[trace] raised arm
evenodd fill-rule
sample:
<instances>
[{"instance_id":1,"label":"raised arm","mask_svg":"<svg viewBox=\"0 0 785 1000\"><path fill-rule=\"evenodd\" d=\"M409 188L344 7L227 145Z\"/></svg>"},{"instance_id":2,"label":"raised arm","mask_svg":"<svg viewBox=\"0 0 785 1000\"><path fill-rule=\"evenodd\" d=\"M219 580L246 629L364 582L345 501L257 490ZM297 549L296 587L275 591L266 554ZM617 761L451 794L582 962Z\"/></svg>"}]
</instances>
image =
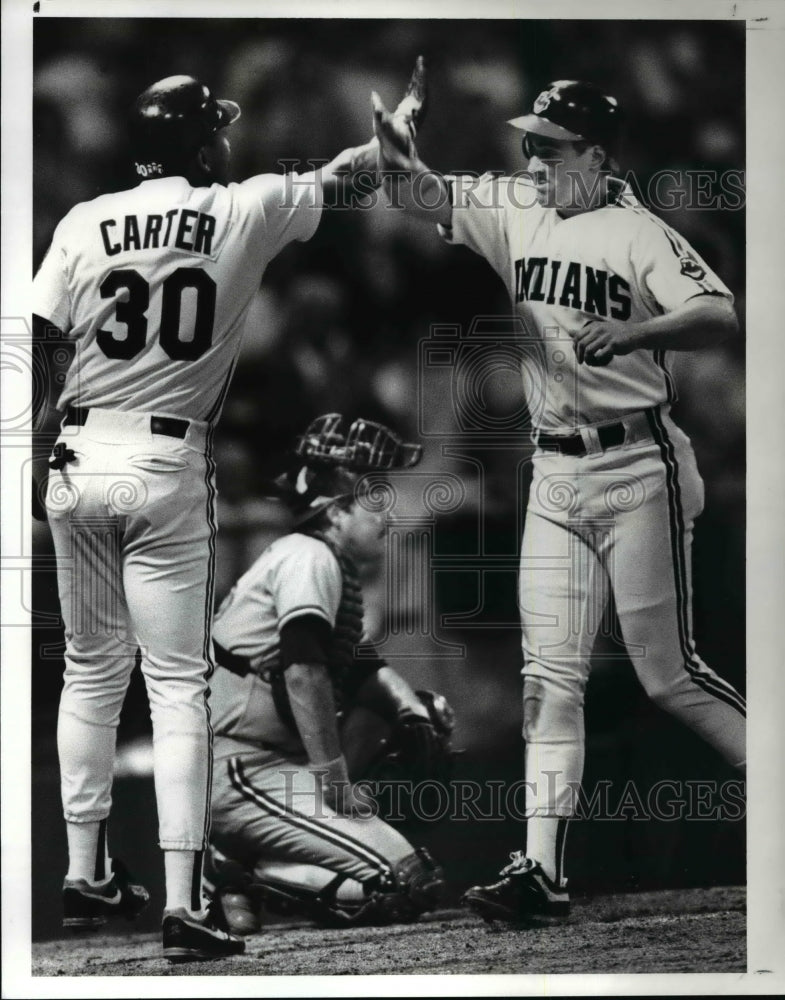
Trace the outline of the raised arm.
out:
<instances>
[{"instance_id":1,"label":"raised arm","mask_svg":"<svg viewBox=\"0 0 785 1000\"><path fill-rule=\"evenodd\" d=\"M348 188L359 194L369 194L384 182L396 188L395 201L414 213L427 217L429 221L449 226L451 219L451 200L448 185L442 176L432 171L419 159L414 140L424 120L427 108L426 72L424 58L419 56L404 97L392 113L388 112L377 93L372 93L374 135L366 144L345 149L316 172L325 204L329 206L341 192Z\"/></svg>"},{"instance_id":2,"label":"raised arm","mask_svg":"<svg viewBox=\"0 0 785 1000\"><path fill-rule=\"evenodd\" d=\"M442 175L430 169L419 157L411 135L408 140L402 136L394 115L388 112L378 94L374 92L372 98L375 138L378 144L379 165L388 185L395 185L395 200L409 211L432 222L447 226L451 223L452 209L449 185Z\"/></svg>"}]
</instances>

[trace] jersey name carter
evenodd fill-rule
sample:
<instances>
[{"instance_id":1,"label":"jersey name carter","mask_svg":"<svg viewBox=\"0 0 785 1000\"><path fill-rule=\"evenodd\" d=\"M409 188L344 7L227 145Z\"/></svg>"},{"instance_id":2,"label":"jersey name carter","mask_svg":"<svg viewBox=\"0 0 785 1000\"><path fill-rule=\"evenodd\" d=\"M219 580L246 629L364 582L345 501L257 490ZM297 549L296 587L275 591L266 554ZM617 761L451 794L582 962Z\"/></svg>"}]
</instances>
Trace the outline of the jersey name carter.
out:
<instances>
[{"instance_id":1,"label":"jersey name carter","mask_svg":"<svg viewBox=\"0 0 785 1000\"><path fill-rule=\"evenodd\" d=\"M63 409L69 405L160 413L213 423L218 418L241 344L248 309L259 288L266 266L290 241L310 239L321 215L321 187L314 173L300 176L265 174L234 184L193 188L182 176L146 180L133 189L102 196L73 208L57 227L51 246L35 278L33 311L66 333L77 347L57 407Z\"/></svg>"},{"instance_id":2,"label":"jersey name carter","mask_svg":"<svg viewBox=\"0 0 785 1000\"><path fill-rule=\"evenodd\" d=\"M191 251L209 257L212 252L212 241L216 231L216 218L210 214L183 208L172 208L162 214L149 214L145 216L126 215L120 223L113 218L102 220L99 225L106 254L111 256L132 250L158 249L172 244L178 249Z\"/></svg>"}]
</instances>

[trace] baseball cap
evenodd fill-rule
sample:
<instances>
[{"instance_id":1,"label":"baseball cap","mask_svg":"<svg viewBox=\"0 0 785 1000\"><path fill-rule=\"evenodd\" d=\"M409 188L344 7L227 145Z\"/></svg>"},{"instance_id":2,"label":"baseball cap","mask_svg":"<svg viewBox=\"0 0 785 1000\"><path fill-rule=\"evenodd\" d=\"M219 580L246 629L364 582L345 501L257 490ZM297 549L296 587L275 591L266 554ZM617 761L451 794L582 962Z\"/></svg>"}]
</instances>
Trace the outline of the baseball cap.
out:
<instances>
[{"instance_id":1,"label":"baseball cap","mask_svg":"<svg viewBox=\"0 0 785 1000\"><path fill-rule=\"evenodd\" d=\"M535 98L531 112L507 122L514 127L538 135L558 140L575 141L579 140L594 141L612 149L617 142L622 113L616 98L605 94L593 84L570 80L560 80L551 83Z\"/></svg>"},{"instance_id":2,"label":"baseball cap","mask_svg":"<svg viewBox=\"0 0 785 1000\"><path fill-rule=\"evenodd\" d=\"M339 467L331 468L314 468L306 464L284 474L275 481L277 495L286 502L298 526L309 521L336 501L347 500L355 497L359 475Z\"/></svg>"}]
</instances>

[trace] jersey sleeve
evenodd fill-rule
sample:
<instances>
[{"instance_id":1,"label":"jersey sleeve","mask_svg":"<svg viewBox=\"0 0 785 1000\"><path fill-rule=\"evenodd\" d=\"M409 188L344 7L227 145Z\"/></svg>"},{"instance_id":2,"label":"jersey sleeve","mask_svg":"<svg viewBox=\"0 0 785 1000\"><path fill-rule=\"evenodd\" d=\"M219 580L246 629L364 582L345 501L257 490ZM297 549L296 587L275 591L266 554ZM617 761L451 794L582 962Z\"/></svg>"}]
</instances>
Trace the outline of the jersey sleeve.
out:
<instances>
[{"instance_id":1,"label":"jersey sleeve","mask_svg":"<svg viewBox=\"0 0 785 1000\"><path fill-rule=\"evenodd\" d=\"M33 303L32 312L56 326L65 333L69 332L72 326L70 293L68 284L66 227L64 219L56 229L48 251L33 280Z\"/></svg>"},{"instance_id":2,"label":"jersey sleeve","mask_svg":"<svg viewBox=\"0 0 785 1000\"><path fill-rule=\"evenodd\" d=\"M292 241L306 241L312 237L318 227L322 210L322 191L321 178L314 172L302 174L265 174L250 178L239 186L253 209L260 214L263 225L266 248L270 259Z\"/></svg>"},{"instance_id":3,"label":"jersey sleeve","mask_svg":"<svg viewBox=\"0 0 785 1000\"><path fill-rule=\"evenodd\" d=\"M447 242L466 245L487 260L498 274L504 278L509 268L507 217L504 200L505 179L489 173L478 178L470 176L458 175L446 177L452 192L452 208L451 227L438 226L439 232Z\"/></svg>"},{"instance_id":4,"label":"jersey sleeve","mask_svg":"<svg viewBox=\"0 0 785 1000\"><path fill-rule=\"evenodd\" d=\"M342 576L338 562L327 546L318 540L308 538L308 544L299 545L297 550L279 563L273 575L271 589L275 605L278 630L296 617L304 615L316 615L326 620L330 626L334 626L342 592Z\"/></svg>"},{"instance_id":5,"label":"jersey sleeve","mask_svg":"<svg viewBox=\"0 0 785 1000\"><path fill-rule=\"evenodd\" d=\"M733 295L727 287L687 242L665 223L649 216L639 234L633 249L632 261L642 296L654 302L664 312L672 311L697 295L704 294L720 295L733 301Z\"/></svg>"}]
</instances>

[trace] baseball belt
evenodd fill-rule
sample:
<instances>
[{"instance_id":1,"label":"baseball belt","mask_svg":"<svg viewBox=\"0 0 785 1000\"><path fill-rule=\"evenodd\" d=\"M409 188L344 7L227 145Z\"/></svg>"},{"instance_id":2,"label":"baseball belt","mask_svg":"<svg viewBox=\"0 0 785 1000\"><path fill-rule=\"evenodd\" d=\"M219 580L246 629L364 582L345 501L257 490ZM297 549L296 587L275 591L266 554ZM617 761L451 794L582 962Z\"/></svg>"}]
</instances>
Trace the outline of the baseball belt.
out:
<instances>
[{"instance_id":1,"label":"baseball belt","mask_svg":"<svg viewBox=\"0 0 785 1000\"><path fill-rule=\"evenodd\" d=\"M150 430L152 434L159 434L181 439L185 439L189 426L189 420L155 415L150 415ZM64 424L69 425L84 426L90 412L89 408L74 407L69 406L66 412Z\"/></svg>"},{"instance_id":2,"label":"baseball belt","mask_svg":"<svg viewBox=\"0 0 785 1000\"><path fill-rule=\"evenodd\" d=\"M545 432L537 432L532 439L537 447L547 450L555 450L564 455L583 456L588 453L584 439L580 433L569 435L556 435ZM599 444L603 451L608 448L623 445L628 439L627 427L624 422L620 421L615 423L597 426L595 430ZM632 419L643 417L650 411L643 411L633 415ZM640 437L640 433L633 435L633 439Z\"/></svg>"},{"instance_id":3,"label":"baseball belt","mask_svg":"<svg viewBox=\"0 0 785 1000\"><path fill-rule=\"evenodd\" d=\"M292 712L287 690L283 671L279 669L267 669L264 673L254 670L250 659L240 654L236 654L228 650L214 639L213 644L215 661L222 667L242 678L250 673L254 673L270 685L271 693L276 710L281 720L295 732L299 731ZM267 746L263 741L259 741L262 745Z\"/></svg>"}]
</instances>

